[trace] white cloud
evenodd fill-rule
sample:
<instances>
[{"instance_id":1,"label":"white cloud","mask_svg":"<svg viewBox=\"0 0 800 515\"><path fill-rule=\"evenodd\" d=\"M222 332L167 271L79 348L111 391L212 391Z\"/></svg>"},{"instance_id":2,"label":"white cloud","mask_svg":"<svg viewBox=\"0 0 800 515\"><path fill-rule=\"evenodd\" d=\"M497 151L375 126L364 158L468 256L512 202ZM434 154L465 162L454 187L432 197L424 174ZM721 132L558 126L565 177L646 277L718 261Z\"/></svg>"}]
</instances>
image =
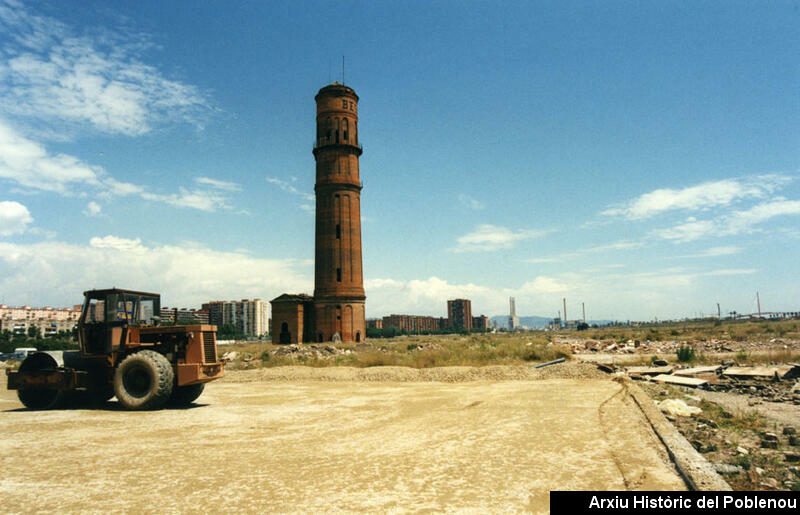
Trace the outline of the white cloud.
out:
<instances>
[{"instance_id":1,"label":"white cloud","mask_svg":"<svg viewBox=\"0 0 800 515\"><path fill-rule=\"evenodd\" d=\"M585 249L585 252L590 252L594 253L599 252L603 252L611 250L629 250L639 248L643 246L643 242L636 242L632 241L622 240L623 241L613 242L613 243L596 246Z\"/></svg>"},{"instance_id":2,"label":"white cloud","mask_svg":"<svg viewBox=\"0 0 800 515\"><path fill-rule=\"evenodd\" d=\"M714 234L717 230L713 221L698 221L693 218L689 218L683 223L671 228L656 230L655 233L658 237L677 242L687 242L692 241Z\"/></svg>"},{"instance_id":3,"label":"white cloud","mask_svg":"<svg viewBox=\"0 0 800 515\"><path fill-rule=\"evenodd\" d=\"M314 281L298 271L303 269L295 260L259 259L242 253L217 251L191 242L178 245L144 245L139 238L132 239L110 236L92 238L87 246L54 241L29 244L0 243L0 290L9 303L21 304L28 303L58 305L68 305L80 302L82 292L88 289L114 286L161 293L165 305L195 307L208 300L221 299L261 298L267 300L285 292L311 291Z\"/></svg>"},{"instance_id":4,"label":"white cloud","mask_svg":"<svg viewBox=\"0 0 800 515\"><path fill-rule=\"evenodd\" d=\"M755 269L718 269L708 272L703 273L700 275L709 276L721 276L750 275L755 273L758 271Z\"/></svg>"},{"instance_id":5,"label":"white cloud","mask_svg":"<svg viewBox=\"0 0 800 515\"><path fill-rule=\"evenodd\" d=\"M580 312L580 303L585 302L588 318L593 319L649 320L656 316L660 318L683 317L705 289L710 280L715 285L738 281L739 276L757 273L755 269L712 269L708 270L674 267L646 271L608 270L621 267L617 264L583 273L563 273L556 276L537 276L517 286L506 288L488 287L472 283L452 283L437 277L403 281L390 278L369 279L365 281L368 316L373 317L395 314L411 314L446 317L446 300L456 298L467 298L471 300L473 314L499 315L508 314L508 297L515 297L518 315L555 316L562 308L562 299L566 297L570 319Z\"/></svg>"},{"instance_id":6,"label":"white cloud","mask_svg":"<svg viewBox=\"0 0 800 515\"><path fill-rule=\"evenodd\" d=\"M550 277L540 276L531 281L527 282L523 284L519 291L521 293L557 293L566 291L570 288L565 284L561 283L555 279Z\"/></svg>"},{"instance_id":7,"label":"white cloud","mask_svg":"<svg viewBox=\"0 0 800 515\"><path fill-rule=\"evenodd\" d=\"M0 236L5 236L22 233L26 230L27 227L33 220L27 207L15 201L2 201L0 204Z\"/></svg>"},{"instance_id":8,"label":"white cloud","mask_svg":"<svg viewBox=\"0 0 800 515\"><path fill-rule=\"evenodd\" d=\"M531 258L525 260L526 262L538 264L549 263L558 263L570 258L581 256L590 253L598 253L611 251L628 250L640 248L644 246L644 242L631 241L627 240L622 240L615 242L581 249L571 252L565 252L551 257Z\"/></svg>"},{"instance_id":9,"label":"white cloud","mask_svg":"<svg viewBox=\"0 0 800 515\"><path fill-rule=\"evenodd\" d=\"M471 233L461 236L457 238L457 245L453 250L456 252L468 252L493 251L507 249L514 247L518 242L543 236L551 232L546 230L525 230L513 231L507 228L488 224L481 224Z\"/></svg>"},{"instance_id":10,"label":"white cloud","mask_svg":"<svg viewBox=\"0 0 800 515\"><path fill-rule=\"evenodd\" d=\"M100 216L102 211L102 207L97 202L91 201L87 204L86 210L84 210L84 215L92 217Z\"/></svg>"},{"instance_id":11,"label":"white cloud","mask_svg":"<svg viewBox=\"0 0 800 515\"><path fill-rule=\"evenodd\" d=\"M371 316L394 314L412 314L434 316L446 316L446 301L455 298L468 298L472 300L473 314L488 313L485 298L497 295L492 289L476 285L471 283L463 285L451 284L446 281L436 277L420 280L401 281L385 278L369 279L365 280L365 290L368 298L367 308Z\"/></svg>"},{"instance_id":12,"label":"white cloud","mask_svg":"<svg viewBox=\"0 0 800 515\"><path fill-rule=\"evenodd\" d=\"M90 246L99 249L112 249L130 252L142 252L146 250L141 244L140 238L132 239L121 238L110 235L103 237L94 237L90 239Z\"/></svg>"},{"instance_id":13,"label":"white cloud","mask_svg":"<svg viewBox=\"0 0 800 515\"><path fill-rule=\"evenodd\" d=\"M800 201L793 201L780 198L776 198L769 201L763 202L745 210L735 211L723 216L716 222L709 220L699 221L690 217L686 222L673 227L654 231L657 237L678 242L687 242L714 235L721 236L744 234L759 230L756 226L775 217L800 214Z\"/></svg>"},{"instance_id":14,"label":"white cloud","mask_svg":"<svg viewBox=\"0 0 800 515\"><path fill-rule=\"evenodd\" d=\"M642 195L628 202L622 206L609 208L600 213L607 216L622 216L629 219L642 219L651 217L657 214L675 210L686 210L690 211L705 210L716 207L730 205L735 202L743 199L762 198L775 191L792 179L782 175L772 174L742 179L729 179L704 183L681 189L659 189Z\"/></svg>"},{"instance_id":15,"label":"white cloud","mask_svg":"<svg viewBox=\"0 0 800 515\"><path fill-rule=\"evenodd\" d=\"M743 250L742 247L736 246L719 246L717 247L713 247L694 254L677 256L679 258L698 258L717 257L738 254Z\"/></svg>"},{"instance_id":16,"label":"white cloud","mask_svg":"<svg viewBox=\"0 0 800 515\"><path fill-rule=\"evenodd\" d=\"M471 209L476 210L482 210L486 207L484 203L466 194L459 194L458 199L461 204Z\"/></svg>"},{"instance_id":17,"label":"white cloud","mask_svg":"<svg viewBox=\"0 0 800 515\"><path fill-rule=\"evenodd\" d=\"M283 190L294 195L298 196L304 200L308 202L315 202L315 196L301 191L296 188L288 182L274 177L266 177L266 181L271 184L277 185L279 187ZM296 182L297 178L295 177L291 177L292 182Z\"/></svg>"},{"instance_id":18,"label":"white cloud","mask_svg":"<svg viewBox=\"0 0 800 515\"><path fill-rule=\"evenodd\" d=\"M217 191L201 190L190 190L180 187L179 193L167 194L161 194L146 192L139 193L141 197L147 200L162 202L178 207L183 207L196 209L208 212L213 212L219 209L230 209L227 196Z\"/></svg>"},{"instance_id":19,"label":"white cloud","mask_svg":"<svg viewBox=\"0 0 800 515\"><path fill-rule=\"evenodd\" d=\"M531 258L524 260L527 262L536 264L553 263L557 263L561 261L561 257L546 257L544 258Z\"/></svg>"},{"instance_id":20,"label":"white cloud","mask_svg":"<svg viewBox=\"0 0 800 515\"><path fill-rule=\"evenodd\" d=\"M229 191L240 191L242 187L238 184L233 182L225 181L204 177L198 177L194 180L199 184L212 187L218 189Z\"/></svg>"},{"instance_id":21,"label":"white cloud","mask_svg":"<svg viewBox=\"0 0 800 515\"><path fill-rule=\"evenodd\" d=\"M725 220L723 234L738 234L748 232L752 230L753 226L775 217L789 215L795 215L800 214L800 201L794 201L778 198L770 201L761 203L746 210L736 211L730 214Z\"/></svg>"},{"instance_id":22,"label":"white cloud","mask_svg":"<svg viewBox=\"0 0 800 515\"><path fill-rule=\"evenodd\" d=\"M145 37L120 28L114 31L93 30L91 36L79 35L70 27L51 18L32 14L21 4L6 1L0 4L0 24L13 38L3 49L4 57L0 75L0 106L6 115L47 121L50 128L58 124L61 133L88 126L100 132L135 136L147 133L163 122L178 119L198 125L201 112L207 110L207 104L201 92L193 86L165 78L159 70L142 62L139 56L143 50L152 46Z\"/></svg>"},{"instance_id":23,"label":"white cloud","mask_svg":"<svg viewBox=\"0 0 800 515\"><path fill-rule=\"evenodd\" d=\"M205 177L196 177L197 188L181 188L177 193L162 193L139 185L117 181L102 168L70 155L49 152L44 145L30 138L30 132L62 140L87 130L135 136L147 133L164 122L178 120L199 124L196 115L208 108L202 94L195 87L165 78L157 69L142 62L138 56L150 45L145 36L131 33L123 28L113 31L93 30L91 37L78 35L68 26L48 17L33 14L15 0L0 0L0 29L12 36L0 50L0 110L4 118L0 119L0 177L27 189L69 195L84 194L91 188L98 197L137 195L144 199L180 207L211 211L229 208L228 193L241 190L238 184ZM91 202L84 213L93 217L100 213L99 204Z\"/></svg>"},{"instance_id":24,"label":"white cloud","mask_svg":"<svg viewBox=\"0 0 800 515\"><path fill-rule=\"evenodd\" d=\"M178 207L190 208L208 211L231 208L228 196L230 191L234 191L234 183L204 178L195 181L202 187L193 189L179 188L178 193L157 193L139 185L119 181L108 175L102 167L91 166L75 157L63 154L52 155L41 145L22 136L0 120L0 178L8 179L27 189L52 192L64 195L75 195L77 190L95 189L100 197L104 197L136 195L146 200L161 202ZM88 208L88 214L95 215L99 213L94 211L99 205L93 202Z\"/></svg>"},{"instance_id":25,"label":"white cloud","mask_svg":"<svg viewBox=\"0 0 800 515\"><path fill-rule=\"evenodd\" d=\"M20 135L0 118L0 178L9 179L23 187L65 194L69 192L72 186L79 185L101 186L98 177L103 171L98 167L93 167L72 156L62 154L52 155L41 145Z\"/></svg>"}]
</instances>

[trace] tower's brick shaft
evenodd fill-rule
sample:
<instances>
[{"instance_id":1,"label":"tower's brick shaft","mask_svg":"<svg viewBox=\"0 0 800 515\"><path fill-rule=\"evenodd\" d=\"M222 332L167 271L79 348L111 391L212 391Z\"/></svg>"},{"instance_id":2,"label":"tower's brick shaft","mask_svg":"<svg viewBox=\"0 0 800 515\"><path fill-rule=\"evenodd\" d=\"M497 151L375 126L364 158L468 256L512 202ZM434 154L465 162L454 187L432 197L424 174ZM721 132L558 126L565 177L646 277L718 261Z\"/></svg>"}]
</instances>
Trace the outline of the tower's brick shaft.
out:
<instances>
[{"instance_id":1,"label":"tower's brick shaft","mask_svg":"<svg viewBox=\"0 0 800 515\"><path fill-rule=\"evenodd\" d=\"M358 138L358 97L352 88L333 83L321 89L315 97L317 105L317 136L313 152L316 160L315 288L314 292L316 341L330 341L336 333L346 342L362 341L365 336L365 295L363 285L361 241L359 157L362 152Z\"/></svg>"}]
</instances>

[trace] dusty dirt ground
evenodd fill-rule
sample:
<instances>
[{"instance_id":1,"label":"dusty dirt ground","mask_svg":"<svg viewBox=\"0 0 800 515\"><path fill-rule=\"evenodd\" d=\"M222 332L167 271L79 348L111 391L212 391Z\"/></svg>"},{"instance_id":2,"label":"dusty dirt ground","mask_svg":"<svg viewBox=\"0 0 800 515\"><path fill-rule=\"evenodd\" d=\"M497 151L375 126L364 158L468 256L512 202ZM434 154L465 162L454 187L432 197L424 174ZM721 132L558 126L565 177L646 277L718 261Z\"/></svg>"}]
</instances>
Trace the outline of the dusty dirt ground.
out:
<instances>
[{"instance_id":1,"label":"dusty dirt ground","mask_svg":"<svg viewBox=\"0 0 800 515\"><path fill-rule=\"evenodd\" d=\"M150 512L265 511L275 512L358 511L547 511L550 489L681 489L686 488L638 408L625 396L621 385L607 379L544 378L536 380L501 379L456 380L470 376L469 371L446 375L451 381L391 381L392 371L373 371L378 380L343 376L314 380L315 372L287 367L268 377L254 377L243 372L230 373L226 381L210 384L194 408L140 413L121 411L113 400L101 408L35 412L22 410L14 392L0 390L0 456L0 496L3 512L116 510Z\"/></svg>"}]
</instances>

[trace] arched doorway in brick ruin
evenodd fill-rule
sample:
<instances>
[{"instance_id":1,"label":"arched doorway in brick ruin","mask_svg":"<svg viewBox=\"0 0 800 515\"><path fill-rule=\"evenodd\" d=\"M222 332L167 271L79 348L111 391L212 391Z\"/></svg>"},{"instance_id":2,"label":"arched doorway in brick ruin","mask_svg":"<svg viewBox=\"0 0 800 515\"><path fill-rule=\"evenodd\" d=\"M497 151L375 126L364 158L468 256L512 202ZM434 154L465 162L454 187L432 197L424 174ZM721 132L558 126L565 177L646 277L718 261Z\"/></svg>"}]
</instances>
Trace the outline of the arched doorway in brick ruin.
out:
<instances>
[{"instance_id":1,"label":"arched doorway in brick ruin","mask_svg":"<svg viewBox=\"0 0 800 515\"><path fill-rule=\"evenodd\" d=\"M291 343L291 333L289 332L288 323L286 322L282 322L281 327L279 338L279 342L282 344L287 344Z\"/></svg>"}]
</instances>

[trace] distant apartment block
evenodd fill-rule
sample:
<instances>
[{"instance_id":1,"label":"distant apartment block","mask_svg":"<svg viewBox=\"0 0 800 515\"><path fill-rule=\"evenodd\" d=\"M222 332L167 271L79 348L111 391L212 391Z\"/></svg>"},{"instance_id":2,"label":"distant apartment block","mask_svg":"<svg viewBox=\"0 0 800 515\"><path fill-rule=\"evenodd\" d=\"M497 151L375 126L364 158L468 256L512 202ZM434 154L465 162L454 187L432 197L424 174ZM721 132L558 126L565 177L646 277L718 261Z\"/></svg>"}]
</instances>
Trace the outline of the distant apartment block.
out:
<instances>
[{"instance_id":1,"label":"distant apartment block","mask_svg":"<svg viewBox=\"0 0 800 515\"><path fill-rule=\"evenodd\" d=\"M160 310L161 323L175 323L184 325L197 324L209 324L209 313L201 309L201 310L183 308L176 308L162 307Z\"/></svg>"},{"instance_id":2,"label":"distant apartment block","mask_svg":"<svg viewBox=\"0 0 800 515\"><path fill-rule=\"evenodd\" d=\"M49 307L35 308L30 306L10 307L4 304L0 304L0 330L8 330L18 334L27 332L30 327L38 327L43 336L55 335L60 331L71 331L76 325L81 313L81 305L70 308L55 308Z\"/></svg>"},{"instance_id":3,"label":"distant apartment block","mask_svg":"<svg viewBox=\"0 0 800 515\"><path fill-rule=\"evenodd\" d=\"M382 318L382 327L387 328L392 327L409 332L431 332L443 329L443 319L435 317L412 315L401 315L393 314Z\"/></svg>"},{"instance_id":4,"label":"distant apartment block","mask_svg":"<svg viewBox=\"0 0 800 515\"><path fill-rule=\"evenodd\" d=\"M231 324L244 334L254 336L260 336L268 333L269 329L268 303L258 299L244 299L240 301L212 301L202 305L202 311L208 313L208 323L219 326L226 324Z\"/></svg>"},{"instance_id":5,"label":"distant apartment block","mask_svg":"<svg viewBox=\"0 0 800 515\"><path fill-rule=\"evenodd\" d=\"M471 301L468 299L454 299L447 301L448 317L448 323L450 328L455 329L462 329L471 330L472 326L472 320Z\"/></svg>"},{"instance_id":6,"label":"distant apartment block","mask_svg":"<svg viewBox=\"0 0 800 515\"><path fill-rule=\"evenodd\" d=\"M369 328L382 329L383 327L383 319L381 318L373 318L371 319L367 319L366 322L366 327Z\"/></svg>"},{"instance_id":7,"label":"distant apartment block","mask_svg":"<svg viewBox=\"0 0 800 515\"><path fill-rule=\"evenodd\" d=\"M467 329L488 330L490 326L490 319L484 315L473 317L471 313L471 301L467 299L455 299L447 301L448 313L448 318L416 315L406 315L394 314L378 319L367 319L367 327L387 329L392 328L412 333L417 332L430 332Z\"/></svg>"},{"instance_id":8,"label":"distant apartment block","mask_svg":"<svg viewBox=\"0 0 800 515\"><path fill-rule=\"evenodd\" d=\"M484 315L480 315L476 317L472 317L472 330L490 330L490 322L488 317Z\"/></svg>"}]
</instances>

